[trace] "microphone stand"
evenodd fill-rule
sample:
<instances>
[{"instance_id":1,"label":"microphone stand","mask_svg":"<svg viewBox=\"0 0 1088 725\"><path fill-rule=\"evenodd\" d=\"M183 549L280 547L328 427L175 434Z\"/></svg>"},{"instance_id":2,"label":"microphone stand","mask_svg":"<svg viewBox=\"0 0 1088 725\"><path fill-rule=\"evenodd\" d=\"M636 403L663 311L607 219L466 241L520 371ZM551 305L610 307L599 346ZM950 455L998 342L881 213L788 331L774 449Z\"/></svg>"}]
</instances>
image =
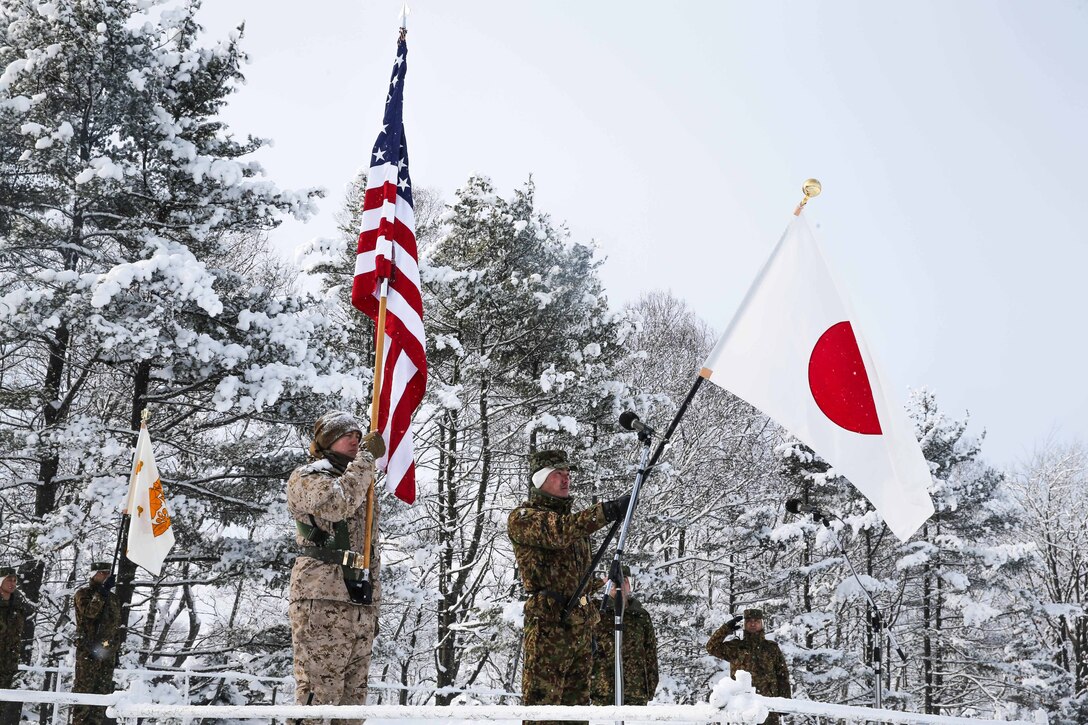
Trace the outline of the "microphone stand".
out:
<instances>
[{"instance_id":1,"label":"microphone stand","mask_svg":"<svg viewBox=\"0 0 1088 725\"><path fill-rule=\"evenodd\" d=\"M642 467L647 473L653 469L664 450L670 442L671 438L688 407L705 378L701 375L696 379L669 426L663 438L658 444L653 456L648 463ZM560 620L565 622L597 566L620 525L621 521L615 521L609 531L587 569L584 573L575 591L569 599Z\"/></svg>"},{"instance_id":2,"label":"microphone stand","mask_svg":"<svg viewBox=\"0 0 1088 725\"><path fill-rule=\"evenodd\" d=\"M877 710L882 708L883 694L882 689L883 659L883 632L886 631L892 645L903 662L907 662L907 656L898 643L890 626L885 630L882 614L871 594L865 586L845 550L836 532L832 529L831 533L840 553L846 562L859 587L867 599L874 613L869 622L873 635L873 645L872 660L875 674L874 695L874 706ZM826 516L818 514L825 527L830 529L830 523Z\"/></svg>"},{"instance_id":3,"label":"microphone stand","mask_svg":"<svg viewBox=\"0 0 1088 725\"><path fill-rule=\"evenodd\" d=\"M614 607L614 670L615 680L614 693L616 706L623 706L623 658L622 653L624 608L625 604L623 588L624 576L622 569L622 557L630 525L642 485L648 472L647 465L650 456L651 444L651 436L646 430L639 430L638 437L642 446L639 465L631 495L621 528L616 551L610 568L609 579L615 586ZM601 610L604 611L609 594L607 589L602 596Z\"/></svg>"}]
</instances>

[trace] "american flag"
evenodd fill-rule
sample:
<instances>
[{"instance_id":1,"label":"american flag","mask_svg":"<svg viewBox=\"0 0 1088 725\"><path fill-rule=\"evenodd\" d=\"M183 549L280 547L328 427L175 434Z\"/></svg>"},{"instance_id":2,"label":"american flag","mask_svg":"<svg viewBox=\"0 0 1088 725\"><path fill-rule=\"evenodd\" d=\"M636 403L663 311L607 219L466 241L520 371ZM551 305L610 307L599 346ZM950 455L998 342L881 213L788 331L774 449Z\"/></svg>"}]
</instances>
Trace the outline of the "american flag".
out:
<instances>
[{"instance_id":1,"label":"american flag","mask_svg":"<svg viewBox=\"0 0 1088 725\"><path fill-rule=\"evenodd\" d=\"M427 373L422 303L407 148L403 125L403 90L407 67L407 46L403 31L399 40L386 103L382 129L373 147L364 202L352 294L352 304L377 322L382 281L389 280L386 312L383 375L379 397L378 430L382 431L387 447L387 454L377 465L386 472L386 487L402 500L413 504L416 494L411 422L413 414L424 396Z\"/></svg>"}]
</instances>

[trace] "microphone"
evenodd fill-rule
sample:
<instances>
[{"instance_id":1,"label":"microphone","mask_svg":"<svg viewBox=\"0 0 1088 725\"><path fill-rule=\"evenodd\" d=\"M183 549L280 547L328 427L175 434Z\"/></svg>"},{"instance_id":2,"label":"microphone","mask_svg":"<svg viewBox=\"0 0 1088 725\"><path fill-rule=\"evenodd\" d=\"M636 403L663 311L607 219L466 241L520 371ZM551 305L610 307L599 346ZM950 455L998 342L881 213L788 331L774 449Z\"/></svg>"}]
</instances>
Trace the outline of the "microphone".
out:
<instances>
[{"instance_id":1,"label":"microphone","mask_svg":"<svg viewBox=\"0 0 1088 725\"><path fill-rule=\"evenodd\" d=\"M636 414L630 411L624 411L619 417L619 424L625 429L634 431L645 435L652 436L656 433L651 427L641 422Z\"/></svg>"},{"instance_id":2,"label":"microphone","mask_svg":"<svg viewBox=\"0 0 1088 725\"><path fill-rule=\"evenodd\" d=\"M811 514L816 522L823 522L826 526L829 522L827 517L816 506L803 503L801 499L795 498L791 498L786 501L785 507L787 511L793 514Z\"/></svg>"}]
</instances>

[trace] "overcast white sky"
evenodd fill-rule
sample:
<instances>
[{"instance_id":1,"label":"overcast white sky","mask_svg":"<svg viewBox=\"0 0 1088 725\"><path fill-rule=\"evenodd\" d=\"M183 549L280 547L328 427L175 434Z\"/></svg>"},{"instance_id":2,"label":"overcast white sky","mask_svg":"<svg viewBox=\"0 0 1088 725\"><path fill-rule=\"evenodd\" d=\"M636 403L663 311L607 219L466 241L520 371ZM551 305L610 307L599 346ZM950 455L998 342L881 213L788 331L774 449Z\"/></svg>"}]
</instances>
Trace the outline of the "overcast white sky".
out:
<instances>
[{"instance_id":1,"label":"overcast white sky","mask_svg":"<svg viewBox=\"0 0 1088 725\"><path fill-rule=\"evenodd\" d=\"M1088 235L1080 218L1088 193L1088 0L857 2L526 2L418 0L411 5L405 117L415 185L435 188L449 198L473 171L489 174L504 196L533 174L540 208L567 222L576 239L596 239L607 260L601 275L616 306L655 288L669 288L721 331L790 218L803 179L815 175L825 187L806 212L831 266L858 314L862 332L885 368L883 376L903 401L909 387L929 386L950 415L971 414L973 432L987 431L986 457L997 465L1015 462L1048 436L1088 438L1084 313L1088 308ZM259 155L272 179L285 188L323 186L329 191L320 216L307 224L287 223L273 237L286 254L314 236L331 236L344 187L365 163L380 121L395 45L399 0L207 0L198 18L215 38L245 20L248 82L224 114L235 131L273 138L276 144Z\"/></svg>"}]
</instances>

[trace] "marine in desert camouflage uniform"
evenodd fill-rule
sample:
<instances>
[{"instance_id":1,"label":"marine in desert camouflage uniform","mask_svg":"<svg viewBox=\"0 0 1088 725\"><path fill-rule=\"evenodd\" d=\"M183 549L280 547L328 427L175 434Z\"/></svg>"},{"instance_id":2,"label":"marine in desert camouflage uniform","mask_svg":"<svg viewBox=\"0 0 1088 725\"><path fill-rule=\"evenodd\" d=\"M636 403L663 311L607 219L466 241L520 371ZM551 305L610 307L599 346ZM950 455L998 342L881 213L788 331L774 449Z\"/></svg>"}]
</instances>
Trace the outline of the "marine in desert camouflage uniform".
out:
<instances>
[{"instance_id":1,"label":"marine in desert camouflage uniform","mask_svg":"<svg viewBox=\"0 0 1088 725\"><path fill-rule=\"evenodd\" d=\"M743 614L744 626L743 639L727 639L735 629L736 619L725 624L712 635L706 646L707 650L711 655L729 661L731 676L735 676L738 669L751 673L752 683L758 694L770 697L790 698L792 694L787 663L777 643L764 638L763 611L759 609L746 609ZM770 725L776 725L780 722L778 713L771 713L764 722Z\"/></svg>"},{"instance_id":2,"label":"marine in desert camouflage uniform","mask_svg":"<svg viewBox=\"0 0 1088 725\"><path fill-rule=\"evenodd\" d=\"M659 678L656 635L649 614L639 601L630 594L632 585L629 567L624 564L623 595L624 599L623 616L623 705L646 705L654 696ZM606 600L600 620L596 627L591 696L594 705L615 705L615 586L611 584L611 594Z\"/></svg>"},{"instance_id":3,"label":"marine in desert camouflage uniform","mask_svg":"<svg viewBox=\"0 0 1088 725\"><path fill-rule=\"evenodd\" d=\"M378 506L374 501L369 580L373 588L371 604L362 603L362 552L364 548L367 492L374 482L375 460L384 454L385 445L379 433L361 434L361 428L351 414L333 410L317 420L310 450L313 461L294 470L287 484L287 507L297 527L296 541L301 548L292 570L289 605L296 685L296 703L307 705L365 704L372 646L377 630L380 558L377 541ZM339 720L335 722L360 725L362 720ZM316 725L321 719L306 719L302 723Z\"/></svg>"},{"instance_id":4,"label":"marine in desert camouflage uniform","mask_svg":"<svg viewBox=\"0 0 1088 725\"><path fill-rule=\"evenodd\" d=\"M114 671L121 618L121 605L112 591L115 579L112 574L112 562L92 562L90 582L76 592L74 599L76 630L76 649L73 693L108 694L114 691ZM99 725L116 721L107 717L104 706L75 705L72 709L72 725Z\"/></svg>"},{"instance_id":5,"label":"marine in desert camouflage uniform","mask_svg":"<svg viewBox=\"0 0 1088 725\"><path fill-rule=\"evenodd\" d=\"M508 519L508 530L521 576L528 595L524 610L524 653L522 687L522 702L526 705L589 705L592 660L591 645L592 631L599 618L595 605L583 595L568 618L562 619L563 610L591 562L590 534L625 515L629 496L595 505L574 514L569 496L571 467L563 450L544 450L531 455L530 474L533 485L528 500L513 510Z\"/></svg>"}]
</instances>

